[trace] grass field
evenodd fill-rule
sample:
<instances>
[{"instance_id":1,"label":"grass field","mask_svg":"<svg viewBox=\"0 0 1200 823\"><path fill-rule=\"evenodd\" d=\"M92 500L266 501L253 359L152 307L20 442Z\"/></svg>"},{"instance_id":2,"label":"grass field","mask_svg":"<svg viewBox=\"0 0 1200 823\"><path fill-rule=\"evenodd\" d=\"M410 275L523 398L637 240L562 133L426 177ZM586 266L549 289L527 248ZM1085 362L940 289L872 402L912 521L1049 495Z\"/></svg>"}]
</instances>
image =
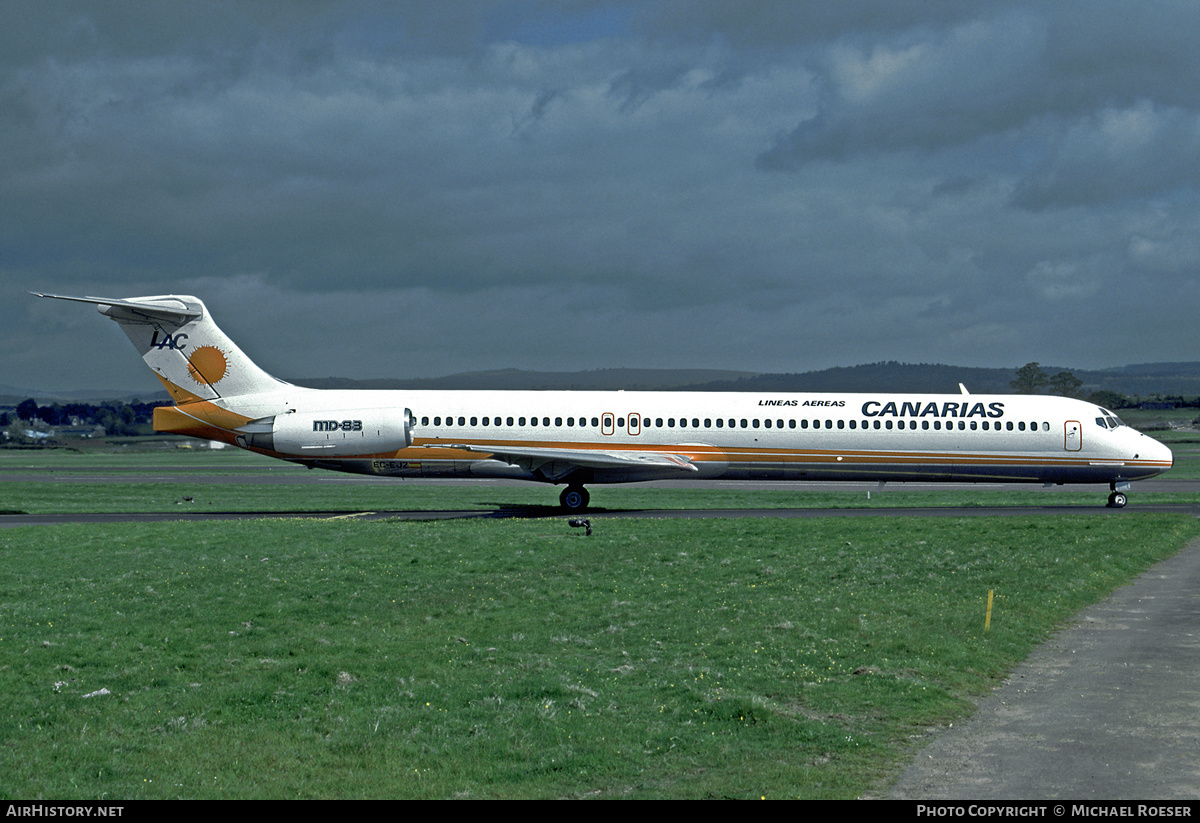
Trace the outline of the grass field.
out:
<instances>
[{"instance_id":1,"label":"grass field","mask_svg":"<svg viewBox=\"0 0 1200 823\"><path fill-rule=\"evenodd\" d=\"M312 475L307 469L236 449L212 451L155 447L145 438L131 438L127 447L105 448L101 443L85 450L0 450L0 471L36 471L26 483L0 483L0 513L53 513L151 511L360 511L474 509L518 509L547 514L557 503L558 488L535 484L521 485L479 484L477 488L397 480L372 484L336 482L352 476L323 472ZM691 489L664 490L657 486L592 486L592 505L599 509L856 507L971 506L1103 505L1106 493L1095 490L1043 489L1035 484L1000 489L968 485L919 492L896 483L879 489L814 490L802 484L781 484L776 488L752 492L703 484ZM1174 449L1176 463L1167 478L1200 479L1200 432L1166 431L1154 435ZM276 478L325 476L330 482L322 485L227 482L247 473L267 472ZM1144 491L1134 483L1130 503L1197 503L1197 494ZM87 482L89 473L113 472L103 483ZM180 473L195 479L178 482Z\"/></svg>"},{"instance_id":2,"label":"grass field","mask_svg":"<svg viewBox=\"0 0 1200 823\"><path fill-rule=\"evenodd\" d=\"M324 520L54 526L0 529L0 797L7 799L673 797L852 798L879 791L934 728L960 719L1062 621L1200 535L1200 522L1189 516L1140 513L1131 508L1114 514L991 518L737 519L666 521L593 517L594 535L568 528L562 517L431 522ZM107 483L46 482L14 504L21 483L0 483L1 508L27 505L142 510L180 493L131 476ZM330 486L213 486L240 500L288 489L285 507L333 508ZM697 504L686 490L604 490L652 497L655 509ZM489 491L530 507L546 502L547 488L533 486ZM197 455L196 471L219 473L241 466L220 454ZM723 492L738 507L761 507L768 492ZM983 631L987 592L996 592L991 628ZM388 497L400 508L389 485L350 489ZM64 471L86 457L59 454Z\"/></svg>"}]
</instances>

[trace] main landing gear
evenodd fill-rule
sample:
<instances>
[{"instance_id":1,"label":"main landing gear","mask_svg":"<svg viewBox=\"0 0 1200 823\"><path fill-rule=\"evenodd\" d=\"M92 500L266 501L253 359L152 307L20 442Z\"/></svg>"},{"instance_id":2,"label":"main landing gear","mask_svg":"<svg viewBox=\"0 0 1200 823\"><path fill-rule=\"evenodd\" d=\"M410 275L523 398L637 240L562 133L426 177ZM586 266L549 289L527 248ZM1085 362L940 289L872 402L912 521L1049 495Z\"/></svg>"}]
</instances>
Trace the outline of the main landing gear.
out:
<instances>
[{"instance_id":1,"label":"main landing gear","mask_svg":"<svg viewBox=\"0 0 1200 823\"><path fill-rule=\"evenodd\" d=\"M573 513L580 512L586 510L589 504L590 496L587 490L583 486L577 485L568 485L560 494L560 504L564 510Z\"/></svg>"}]
</instances>

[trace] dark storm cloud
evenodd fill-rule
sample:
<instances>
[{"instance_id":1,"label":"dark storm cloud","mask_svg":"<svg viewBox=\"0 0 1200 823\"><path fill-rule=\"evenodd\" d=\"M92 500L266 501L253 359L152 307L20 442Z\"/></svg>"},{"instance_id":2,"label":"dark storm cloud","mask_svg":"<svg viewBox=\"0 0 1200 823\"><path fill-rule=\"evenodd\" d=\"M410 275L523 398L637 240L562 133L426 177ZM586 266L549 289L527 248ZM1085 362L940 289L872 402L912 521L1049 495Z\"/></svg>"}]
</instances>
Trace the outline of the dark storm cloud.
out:
<instances>
[{"instance_id":1,"label":"dark storm cloud","mask_svg":"<svg viewBox=\"0 0 1200 823\"><path fill-rule=\"evenodd\" d=\"M5 351L0 383L128 382L139 368L94 316L22 301L20 288L125 295L171 292L196 293L267 368L284 374L417 375L500 367L706 366L785 371L886 359L1006 365L1034 360L1087 366L1190 358L1198 340L1187 304L1195 290L1200 94L1195 85L1200 8L1188 2L846 2L732 4L725 2L454 2L9 3L0 37L0 278L11 298L0 303ZM1153 328L1112 348L1112 328Z\"/></svg>"}]
</instances>

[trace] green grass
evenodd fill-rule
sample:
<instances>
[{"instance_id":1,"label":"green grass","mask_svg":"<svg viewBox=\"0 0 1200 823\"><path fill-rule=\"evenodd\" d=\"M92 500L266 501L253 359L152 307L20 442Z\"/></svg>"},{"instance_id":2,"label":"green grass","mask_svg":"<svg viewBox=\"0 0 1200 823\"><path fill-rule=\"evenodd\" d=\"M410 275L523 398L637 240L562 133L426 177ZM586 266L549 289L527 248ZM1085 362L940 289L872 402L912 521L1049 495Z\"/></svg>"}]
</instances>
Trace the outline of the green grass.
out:
<instances>
[{"instance_id":1,"label":"green grass","mask_svg":"<svg viewBox=\"0 0 1200 823\"><path fill-rule=\"evenodd\" d=\"M1174 430L1172 431L1157 431L1149 433L1154 437L1171 448L1174 455L1174 466L1165 476L1174 479L1195 479L1200 478L1200 431L1192 430Z\"/></svg>"},{"instance_id":2,"label":"green grass","mask_svg":"<svg viewBox=\"0 0 1200 823\"><path fill-rule=\"evenodd\" d=\"M274 512L297 511L342 512L410 510L479 510L544 515L556 514L558 488L539 484L513 486L482 484L468 487L399 481L378 485L313 485L158 483L0 483L0 512L35 514L97 512ZM1062 506L1103 507L1107 491L1071 492L1034 488L1004 489L951 488L944 491L872 490L870 498L862 491L811 490L783 485L776 489L748 491L729 488L666 489L653 487L592 487L592 512L673 509L748 509L1030 506ZM1141 493L1136 485L1130 495L1130 508L1149 503L1197 503L1197 493Z\"/></svg>"},{"instance_id":3,"label":"green grass","mask_svg":"<svg viewBox=\"0 0 1200 823\"><path fill-rule=\"evenodd\" d=\"M30 471L35 480L0 483L0 512L31 513L218 511L362 511L472 509L521 509L534 512L556 506L559 488L538 484L516 485L482 483L465 486L398 480L371 484L342 482L354 476L310 470L240 450L94 449L80 453L65 449L0 450L0 472ZM1035 484L1000 489L968 485L917 491L899 483L868 491L860 486L843 491L782 483L775 488L748 492L734 487L713 485L669 490L653 486L592 486L592 505L598 509L855 507L872 508L938 506L1103 506L1106 492L1043 489ZM1166 477L1200 477L1200 434L1165 431L1162 438L1176 450L1176 466ZM1144 492L1134 483L1129 503L1196 503L1200 495L1192 493ZM319 484L244 482L261 474L284 480L322 478L330 482ZM89 481L89 473L113 472L101 482ZM157 472L169 473L170 480L146 480ZM180 482L173 478L183 474L195 479Z\"/></svg>"},{"instance_id":4,"label":"green grass","mask_svg":"<svg viewBox=\"0 0 1200 823\"><path fill-rule=\"evenodd\" d=\"M1200 526L1193 517L1125 512L1112 516L666 521L594 518L593 537L567 527L562 518L436 522L270 521L11 528L0 534L0 798L147 798L856 797L879 789L903 764L928 729L960 718L1060 622L1197 536ZM987 591L997 593L990 632L982 631Z\"/></svg>"},{"instance_id":5,"label":"green grass","mask_svg":"<svg viewBox=\"0 0 1200 823\"><path fill-rule=\"evenodd\" d=\"M270 521L16 528L0 532L0 798L515 797L855 797L876 792L906 761L929 729L960 718L1061 621L1197 536L1194 518L1137 513L1138 502L1195 502L1195 496L1140 493L1135 485L1130 510L1108 517L658 521L593 518L594 536L567 528L562 518L441 522ZM304 470L240 451L0 451L0 470L51 469L58 481L0 482L0 510L38 512L485 509L547 515L558 490L536 485L203 483ZM592 502L602 509L932 505L1103 505L1094 492L977 489L816 492L780 486L777 491L595 487ZM1200 437L1164 431L1184 472L1200 463ZM183 466L196 482L163 482L146 476ZM992 630L982 632L988 590L997 592ZM86 482L92 470L112 470L115 480Z\"/></svg>"}]
</instances>

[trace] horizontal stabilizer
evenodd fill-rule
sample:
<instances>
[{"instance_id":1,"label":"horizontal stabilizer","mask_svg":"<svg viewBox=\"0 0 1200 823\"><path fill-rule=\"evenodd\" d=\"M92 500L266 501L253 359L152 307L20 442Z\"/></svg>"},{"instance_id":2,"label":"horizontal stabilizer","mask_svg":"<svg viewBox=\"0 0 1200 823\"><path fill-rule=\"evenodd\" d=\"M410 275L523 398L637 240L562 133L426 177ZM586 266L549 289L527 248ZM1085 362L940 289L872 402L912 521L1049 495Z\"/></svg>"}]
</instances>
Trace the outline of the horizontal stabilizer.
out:
<instances>
[{"instance_id":1,"label":"horizontal stabilizer","mask_svg":"<svg viewBox=\"0 0 1200 823\"><path fill-rule=\"evenodd\" d=\"M134 345L146 364L152 369L177 404L271 392L287 385L262 371L216 325L203 302L194 296L173 294L112 298L92 296L73 296L30 291L34 296L95 305L100 313L116 322Z\"/></svg>"},{"instance_id":2,"label":"horizontal stabilizer","mask_svg":"<svg viewBox=\"0 0 1200 823\"><path fill-rule=\"evenodd\" d=\"M192 305L177 297L166 297L147 299L115 299L86 296L70 296L44 293L28 292L36 297L57 299L126 309L151 316L159 316L181 323L204 315L202 306Z\"/></svg>"}]
</instances>

